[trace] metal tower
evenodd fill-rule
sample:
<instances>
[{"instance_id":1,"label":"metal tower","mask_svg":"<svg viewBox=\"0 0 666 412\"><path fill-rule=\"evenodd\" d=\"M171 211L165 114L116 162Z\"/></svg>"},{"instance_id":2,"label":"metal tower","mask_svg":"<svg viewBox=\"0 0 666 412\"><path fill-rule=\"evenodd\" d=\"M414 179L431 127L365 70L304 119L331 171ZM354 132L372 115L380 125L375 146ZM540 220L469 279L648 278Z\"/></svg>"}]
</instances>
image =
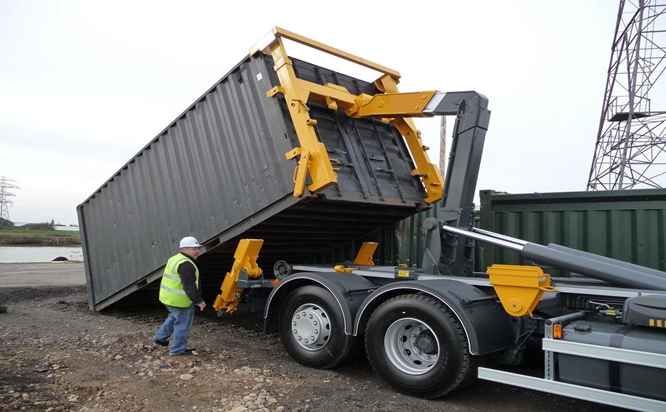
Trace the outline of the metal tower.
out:
<instances>
[{"instance_id":1,"label":"metal tower","mask_svg":"<svg viewBox=\"0 0 666 412\"><path fill-rule=\"evenodd\" d=\"M4 219L10 221L8 206L13 203L13 202L7 198L11 197L16 195L8 191L10 189L21 189L14 184L14 180L0 175L0 219Z\"/></svg>"},{"instance_id":2,"label":"metal tower","mask_svg":"<svg viewBox=\"0 0 666 412\"><path fill-rule=\"evenodd\" d=\"M658 82L666 67L666 0L620 0L614 39L596 145L588 182L588 190L611 190L641 188L657 188L666 187L666 110L666 80Z\"/></svg>"}]
</instances>

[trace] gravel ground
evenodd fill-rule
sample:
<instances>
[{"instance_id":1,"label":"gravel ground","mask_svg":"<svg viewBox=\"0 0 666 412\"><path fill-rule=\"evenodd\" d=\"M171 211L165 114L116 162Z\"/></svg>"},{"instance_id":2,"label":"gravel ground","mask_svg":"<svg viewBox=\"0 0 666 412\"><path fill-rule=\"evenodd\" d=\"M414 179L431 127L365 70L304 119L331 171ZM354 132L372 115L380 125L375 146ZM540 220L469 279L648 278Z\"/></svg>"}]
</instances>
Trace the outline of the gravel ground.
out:
<instances>
[{"instance_id":1,"label":"gravel ground","mask_svg":"<svg viewBox=\"0 0 666 412\"><path fill-rule=\"evenodd\" d=\"M190 346L196 349L196 355L189 357L170 357L166 348L153 344L151 339L167 312L157 304L133 309L113 309L99 313L88 311L84 284L53 286L49 284L31 287L1 287L12 275L0 265L0 305L7 306L7 312L0 315L0 410L53 411L288 411L422 411L554 411L621 411L615 408L488 382L478 382L470 388L439 400L424 400L398 394L379 380L362 356L349 364L333 370L314 370L295 363L284 351L277 336L263 334L261 315L240 311L232 316L219 318L211 312L199 313L190 336ZM70 264L71 271L83 271L77 264Z\"/></svg>"}]
</instances>

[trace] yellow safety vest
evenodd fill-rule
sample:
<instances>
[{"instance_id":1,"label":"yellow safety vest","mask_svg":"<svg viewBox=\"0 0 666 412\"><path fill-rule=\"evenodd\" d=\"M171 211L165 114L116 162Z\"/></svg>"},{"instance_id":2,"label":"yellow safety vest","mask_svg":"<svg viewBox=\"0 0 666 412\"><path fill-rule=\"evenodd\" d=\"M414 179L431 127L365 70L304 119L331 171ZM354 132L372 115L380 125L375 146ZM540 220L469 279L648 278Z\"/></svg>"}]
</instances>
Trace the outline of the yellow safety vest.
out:
<instances>
[{"instance_id":1,"label":"yellow safety vest","mask_svg":"<svg viewBox=\"0 0 666 412\"><path fill-rule=\"evenodd\" d=\"M160 302L167 305L177 307L186 308L194 304L185 293L178 271L179 266L185 262L189 262L193 264L195 268L196 281L195 282L197 289L199 285L199 272L198 268L190 258L179 252L168 260L163 273L160 289L159 298Z\"/></svg>"}]
</instances>

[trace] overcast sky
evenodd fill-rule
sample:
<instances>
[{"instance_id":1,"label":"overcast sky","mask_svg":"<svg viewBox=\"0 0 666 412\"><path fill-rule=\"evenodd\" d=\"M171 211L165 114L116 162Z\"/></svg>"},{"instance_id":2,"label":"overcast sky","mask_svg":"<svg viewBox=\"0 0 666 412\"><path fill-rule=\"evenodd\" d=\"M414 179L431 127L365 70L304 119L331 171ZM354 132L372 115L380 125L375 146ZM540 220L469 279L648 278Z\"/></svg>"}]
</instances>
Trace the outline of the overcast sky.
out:
<instances>
[{"instance_id":1,"label":"overcast sky","mask_svg":"<svg viewBox=\"0 0 666 412\"><path fill-rule=\"evenodd\" d=\"M618 5L616 0L508 1L497 0L388 2L384 1L178 1L74 1L0 0L0 175L16 180L10 218L16 222L54 221L68 225L77 223L76 208L199 96L247 55L251 46L277 25L399 71L402 75L400 91L437 90L443 91L474 90L487 95L492 113L477 189L494 189L513 193L585 190L597 134ZM417 121L434 162L438 162L439 119ZM323 66L372 81L375 73L332 63ZM319 58L292 46L292 54L319 65Z\"/></svg>"}]
</instances>

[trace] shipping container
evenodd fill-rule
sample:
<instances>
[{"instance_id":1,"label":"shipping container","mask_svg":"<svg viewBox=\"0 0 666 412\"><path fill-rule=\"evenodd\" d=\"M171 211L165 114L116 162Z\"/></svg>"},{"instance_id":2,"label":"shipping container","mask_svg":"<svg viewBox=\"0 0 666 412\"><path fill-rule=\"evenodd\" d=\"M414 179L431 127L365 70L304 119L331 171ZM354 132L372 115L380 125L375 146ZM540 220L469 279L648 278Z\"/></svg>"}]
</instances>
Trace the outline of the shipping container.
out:
<instances>
[{"instance_id":1,"label":"shipping container","mask_svg":"<svg viewBox=\"0 0 666 412\"><path fill-rule=\"evenodd\" d=\"M553 243L663 271L666 270L666 189L638 189L636 190L546 193L508 194L491 190L480 190L481 207L480 212L480 228L543 245ZM481 272L494 263L515 264L531 264L520 259L516 252L487 245L476 245L482 247L481 260L476 262L476 269ZM551 276L571 276L568 272L551 269Z\"/></svg>"},{"instance_id":2,"label":"shipping container","mask_svg":"<svg viewBox=\"0 0 666 412\"><path fill-rule=\"evenodd\" d=\"M205 295L217 293L225 273L231 269L233 253L240 238L260 238L265 240L258 262L270 278L275 261L303 262L329 254L333 250L428 208L424 187L418 177L412 175L415 165L405 141L393 125L377 119L351 119L341 111L314 104L308 106L309 116L317 122L317 137L324 145L337 171L337 182L316 193L307 192L301 197L294 197L297 158L288 159L286 153L300 146L284 97L280 94L268 98L267 91L280 84L271 55L256 53L242 60L154 138L77 208L84 254L90 308L97 311L122 300L134 302L157 299L157 284L167 259L178 251L178 241L185 236L194 236L205 245L199 260ZM355 94L379 92L373 84L293 58L294 69L299 78L318 84L335 83Z\"/></svg>"}]
</instances>

